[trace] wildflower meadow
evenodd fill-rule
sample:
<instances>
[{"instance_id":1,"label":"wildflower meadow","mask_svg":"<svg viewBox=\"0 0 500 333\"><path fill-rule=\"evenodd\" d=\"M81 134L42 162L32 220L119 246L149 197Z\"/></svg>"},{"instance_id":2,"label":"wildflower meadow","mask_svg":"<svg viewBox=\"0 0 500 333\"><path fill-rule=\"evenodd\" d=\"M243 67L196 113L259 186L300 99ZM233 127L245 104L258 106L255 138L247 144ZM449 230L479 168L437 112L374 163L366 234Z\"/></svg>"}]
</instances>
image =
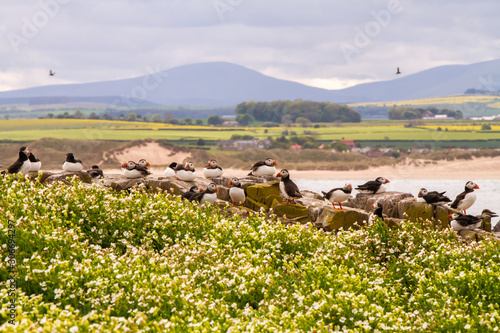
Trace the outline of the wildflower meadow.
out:
<instances>
[{"instance_id":1,"label":"wildflower meadow","mask_svg":"<svg viewBox=\"0 0 500 333\"><path fill-rule=\"evenodd\" d=\"M45 185L19 177L9 176L0 179L1 258L0 273L0 332L114 332L139 331L198 332L379 332L390 331L495 332L500 327L500 244L490 239L466 244L451 230L434 230L431 223L404 223L398 228L388 228L381 220L361 229L326 233L310 225L285 225L272 216L256 213L244 218L227 214L224 208L209 206L201 208L170 194L149 192L142 188L120 193L106 190L96 184L88 186L74 180L71 186L60 183ZM15 263L10 260L10 246L15 246Z\"/></svg>"}]
</instances>

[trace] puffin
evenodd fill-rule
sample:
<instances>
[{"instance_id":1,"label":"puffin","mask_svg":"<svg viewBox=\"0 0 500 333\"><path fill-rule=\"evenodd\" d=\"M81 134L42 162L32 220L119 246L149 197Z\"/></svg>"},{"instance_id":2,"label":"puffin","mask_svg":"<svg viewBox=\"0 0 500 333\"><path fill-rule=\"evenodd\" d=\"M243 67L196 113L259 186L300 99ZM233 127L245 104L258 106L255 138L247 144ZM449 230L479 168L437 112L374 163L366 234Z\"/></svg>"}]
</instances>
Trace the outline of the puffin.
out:
<instances>
[{"instance_id":1,"label":"puffin","mask_svg":"<svg viewBox=\"0 0 500 333\"><path fill-rule=\"evenodd\" d=\"M196 177L196 172L194 167L194 163L190 162L185 163L187 164L178 164L176 168L175 169L177 179L189 182L193 181Z\"/></svg>"},{"instance_id":2,"label":"puffin","mask_svg":"<svg viewBox=\"0 0 500 333\"><path fill-rule=\"evenodd\" d=\"M67 153L66 155L66 159L62 166L63 170L73 172L79 171L83 170L83 165L81 160L75 158L73 153Z\"/></svg>"},{"instance_id":3,"label":"puffin","mask_svg":"<svg viewBox=\"0 0 500 333\"><path fill-rule=\"evenodd\" d=\"M376 208L375 209L372 214L371 213L368 220L368 224L372 224L374 221L375 220L379 219L383 219L383 207L382 203L378 202L376 202L371 205L372 208Z\"/></svg>"},{"instance_id":4,"label":"puffin","mask_svg":"<svg viewBox=\"0 0 500 333\"><path fill-rule=\"evenodd\" d=\"M189 190L183 193L181 196L182 199L186 199L191 201L192 196L195 194L200 193L200 188L196 185L192 185Z\"/></svg>"},{"instance_id":5,"label":"puffin","mask_svg":"<svg viewBox=\"0 0 500 333\"><path fill-rule=\"evenodd\" d=\"M253 165L249 174L247 175L252 176L272 176L276 173L276 169L275 166L277 166L277 162L273 159L268 157L265 161L261 161L257 162Z\"/></svg>"},{"instance_id":6,"label":"puffin","mask_svg":"<svg viewBox=\"0 0 500 333\"><path fill-rule=\"evenodd\" d=\"M341 203L342 202L347 200L350 198L352 190L352 186L350 183L346 183L343 188L336 188L332 189L328 192L326 192L322 191L324 198L332 203L334 209L338 209L335 206L335 202L339 203L340 209L341 210L343 210Z\"/></svg>"},{"instance_id":7,"label":"puffin","mask_svg":"<svg viewBox=\"0 0 500 333\"><path fill-rule=\"evenodd\" d=\"M25 175L30 171L31 165L29 158L30 153L28 148L23 146L19 149L19 153L18 158L14 163L5 170L0 173L3 174L9 174L20 173L23 175Z\"/></svg>"},{"instance_id":8,"label":"puffin","mask_svg":"<svg viewBox=\"0 0 500 333\"><path fill-rule=\"evenodd\" d=\"M452 203L449 207L463 211L464 214L466 214L466 210L472 206L476 200L476 195L474 192L475 189L479 189L478 185L471 181L467 181L465 185L465 189L464 192L460 193Z\"/></svg>"},{"instance_id":9,"label":"puffin","mask_svg":"<svg viewBox=\"0 0 500 333\"><path fill-rule=\"evenodd\" d=\"M176 168L178 164L176 162L172 162L165 170L163 174L164 177L174 177L176 175L175 168Z\"/></svg>"},{"instance_id":10,"label":"puffin","mask_svg":"<svg viewBox=\"0 0 500 333\"><path fill-rule=\"evenodd\" d=\"M203 173L205 177L209 179L213 178L217 178L222 176L223 172L222 168L219 166L216 160L209 160L207 164L203 169Z\"/></svg>"},{"instance_id":11,"label":"puffin","mask_svg":"<svg viewBox=\"0 0 500 333\"><path fill-rule=\"evenodd\" d=\"M235 177L229 181L228 186L230 187L229 194L230 197L232 202L232 206L235 207L235 204L242 205L245 203L246 195L246 191L242 187L239 179Z\"/></svg>"},{"instance_id":12,"label":"puffin","mask_svg":"<svg viewBox=\"0 0 500 333\"><path fill-rule=\"evenodd\" d=\"M375 180L366 182L366 183L362 185L357 185L359 186L355 189L357 190L361 193L374 194L382 193L386 191L385 185L383 185L391 182L387 179L383 177L379 177Z\"/></svg>"},{"instance_id":13,"label":"puffin","mask_svg":"<svg viewBox=\"0 0 500 333\"><path fill-rule=\"evenodd\" d=\"M294 203L294 200L302 197L302 196L297 185L290 179L290 175L288 170L283 169L275 176L280 179L279 187L281 195L286 199L286 204Z\"/></svg>"},{"instance_id":14,"label":"puffin","mask_svg":"<svg viewBox=\"0 0 500 333\"><path fill-rule=\"evenodd\" d=\"M450 221L450 225L455 231L466 230L472 230L480 227L484 218L483 214L479 217L471 215L466 215L459 213L455 213L448 215Z\"/></svg>"},{"instance_id":15,"label":"puffin","mask_svg":"<svg viewBox=\"0 0 500 333\"><path fill-rule=\"evenodd\" d=\"M98 165L92 165L92 167L89 171L88 169L87 172L93 178L104 178L104 176L103 172L99 167Z\"/></svg>"},{"instance_id":16,"label":"puffin","mask_svg":"<svg viewBox=\"0 0 500 333\"><path fill-rule=\"evenodd\" d=\"M451 201L448 197L444 195L447 192L441 192L433 191L429 192L426 188L421 188L418 194L418 198L417 201L420 202L425 202L428 204L444 204Z\"/></svg>"},{"instance_id":17,"label":"puffin","mask_svg":"<svg viewBox=\"0 0 500 333\"><path fill-rule=\"evenodd\" d=\"M29 172L37 172L40 170L41 166L41 161L37 158L36 158L34 154L30 152L29 156L28 157L30 161L30 167Z\"/></svg>"},{"instance_id":18,"label":"puffin","mask_svg":"<svg viewBox=\"0 0 500 333\"><path fill-rule=\"evenodd\" d=\"M141 159L141 161L140 159L137 165L142 168L146 168L146 169L152 165L145 159Z\"/></svg>"},{"instance_id":19,"label":"puffin","mask_svg":"<svg viewBox=\"0 0 500 333\"><path fill-rule=\"evenodd\" d=\"M132 161L130 161L122 165L122 170L126 178L138 178L145 177L151 174L152 173L147 170L147 168L140 167L139 165Z\"/></svg>"},{"instance_id":20,"label":"puffin","mask_svg":"<svg viewBox=\"0 0 500 333\"><path fill-rule=\"evenodd\" d=\"M206 190L199 193L194 193L196 194L192 195L190 201L196 201L200 203L200 205L203 205L208 202L214 205L217 198L217 195L219 191L216 184L212 182L208 186Z\"/></svg>"}]
</instances>

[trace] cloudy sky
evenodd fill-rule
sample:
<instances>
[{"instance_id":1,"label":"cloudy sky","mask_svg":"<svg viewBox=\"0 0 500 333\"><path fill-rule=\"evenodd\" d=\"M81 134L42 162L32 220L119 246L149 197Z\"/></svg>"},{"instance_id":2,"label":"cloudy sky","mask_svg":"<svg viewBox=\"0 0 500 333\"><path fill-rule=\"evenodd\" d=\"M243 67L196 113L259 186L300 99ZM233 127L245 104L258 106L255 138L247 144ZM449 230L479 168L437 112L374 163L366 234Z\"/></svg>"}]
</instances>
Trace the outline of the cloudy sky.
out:
<instances>
[{"instance_id":1,"label":"cloudy sky","mask_svg":"<svg viewBox=\"0 0 500 333\"><path fill-rule=\"evenodd\" d=\"M150 69L164 70L181 65L200 62L225 61L245 66L271 76L329 89L337 89L360 83L393 79L397 65L405 75L441 65L452 64L466 64L500 58L500 3L496 0L357 0L353 1L299 0L65 0L12 1L0 0L0 91L52 84L92 82L148 75ZM49 68L56 72L56 76L48 77Z\"/></svg>"}]
</instances>

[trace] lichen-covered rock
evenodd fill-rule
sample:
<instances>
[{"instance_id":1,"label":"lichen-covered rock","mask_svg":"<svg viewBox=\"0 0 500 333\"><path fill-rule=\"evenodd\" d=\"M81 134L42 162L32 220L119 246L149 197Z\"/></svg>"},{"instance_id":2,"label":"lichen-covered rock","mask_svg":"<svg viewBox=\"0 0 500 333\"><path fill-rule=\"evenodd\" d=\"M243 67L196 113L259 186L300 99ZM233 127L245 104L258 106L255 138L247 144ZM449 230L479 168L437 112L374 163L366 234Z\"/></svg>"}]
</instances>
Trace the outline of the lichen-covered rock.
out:
<instances>
[{"instance_id":1,"label":"lichen-covered rock","mask_svg":"<svg viewBox=\"0 0 500 333\"><path fill-rule=\"evenodd\" d=\"M246 202L246 206L254 210L264 209L266 211L273 207L278 203L283 201L280 195L279 186L279 181L273 181L263 184L249 185L243 186L246 190L247 195Z\"/></svg>"},{"instance_id":2,"label":"lichen-covered rock","mask_svg":"<svg viewBox=\"0 0 500 333\"><path fill-rule=\"evenodd\" d=\"M342 228L346 230L350 228L357 228L367 222L369 218L369 214L365 211L356 209L336 210L331 207L325 207L320 213L316 221L315 225L323 228L329 230L336 230Z\"/></svg>"},{"instance_id":3,"label":"lichen-covered rock","mask_svg":"<svg viewBox=\"0 0 500 333\"><path fill-rule=\"evenodd\" d=\"M309 211L307 207L297 204L278 204L273 210L276 215L281 217L285 216L290 219L301 218L308 218L309 214Z\"/></svg>"},{"instance_id":4,"label":"lichen-covered rock","mask_svg":"<svg viewBox=\"0 0 500 333\"><path fill-rule=\"evenodd\" d=\"M434 217L435 219L435 225L440 225L441 229L448 228L449 226L449 222L448 215L450 214L449 207L445 206L439 205L435 207Z\"/></svg>"},{"instance_id":5,"label":"lichen-covered rock","mask_svg":"<svg viewBox=\"0 0 500 333\"><path fill-rule=\"evenodd\" d=\"M417 221L420 219L432 221L434 220L434 215L433 206L429 204L422 202L416 202L413 198L409 199L404 199L398 203L398 218L406 218L411 221Z\"/></svg>"},{"instance_id":6,"label":"lichen-covered rock","mask_svg":"<svg viewBox=\"0 0 500 333\"><path fill-rule=\"evenodd\" d=\"M73 177L77 178L83 182L86 183L92 183L92 177L86 172L81 171L73 172L68 172L64 171L66 172L56 173L45 173L41 175L40 182L43 184L50 184L57 181L67 181L67 179Z\"/></svg>"}]
</instances>

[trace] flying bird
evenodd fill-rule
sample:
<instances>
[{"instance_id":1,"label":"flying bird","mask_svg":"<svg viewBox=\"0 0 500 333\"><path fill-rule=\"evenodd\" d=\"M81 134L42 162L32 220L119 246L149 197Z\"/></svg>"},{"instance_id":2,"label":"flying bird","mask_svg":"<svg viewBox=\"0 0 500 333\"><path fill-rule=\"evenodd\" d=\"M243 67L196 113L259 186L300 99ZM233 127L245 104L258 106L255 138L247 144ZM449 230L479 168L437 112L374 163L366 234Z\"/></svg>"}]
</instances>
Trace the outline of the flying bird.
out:
<instances>
[{"instance_id":1,"label":"flying bird","mask_svg":"<svg viewBox=\"0 0 500 333\"><path fill-rule=\"evenodd\" d=\"M396 75L401 74L399 67L397 67L397 72L395 73Z\"/></svg>"},{"instance_id":2,"label":"flying bird","mask_svg":"<svg viewBox=\"0 0 500 333\"><path fill-rule=\"evenodd\" d=\"M55 74L56 73L51 71L53 70L50 70L49 75L50 76L54 76Z\"/></svg>"}]
</instances>

